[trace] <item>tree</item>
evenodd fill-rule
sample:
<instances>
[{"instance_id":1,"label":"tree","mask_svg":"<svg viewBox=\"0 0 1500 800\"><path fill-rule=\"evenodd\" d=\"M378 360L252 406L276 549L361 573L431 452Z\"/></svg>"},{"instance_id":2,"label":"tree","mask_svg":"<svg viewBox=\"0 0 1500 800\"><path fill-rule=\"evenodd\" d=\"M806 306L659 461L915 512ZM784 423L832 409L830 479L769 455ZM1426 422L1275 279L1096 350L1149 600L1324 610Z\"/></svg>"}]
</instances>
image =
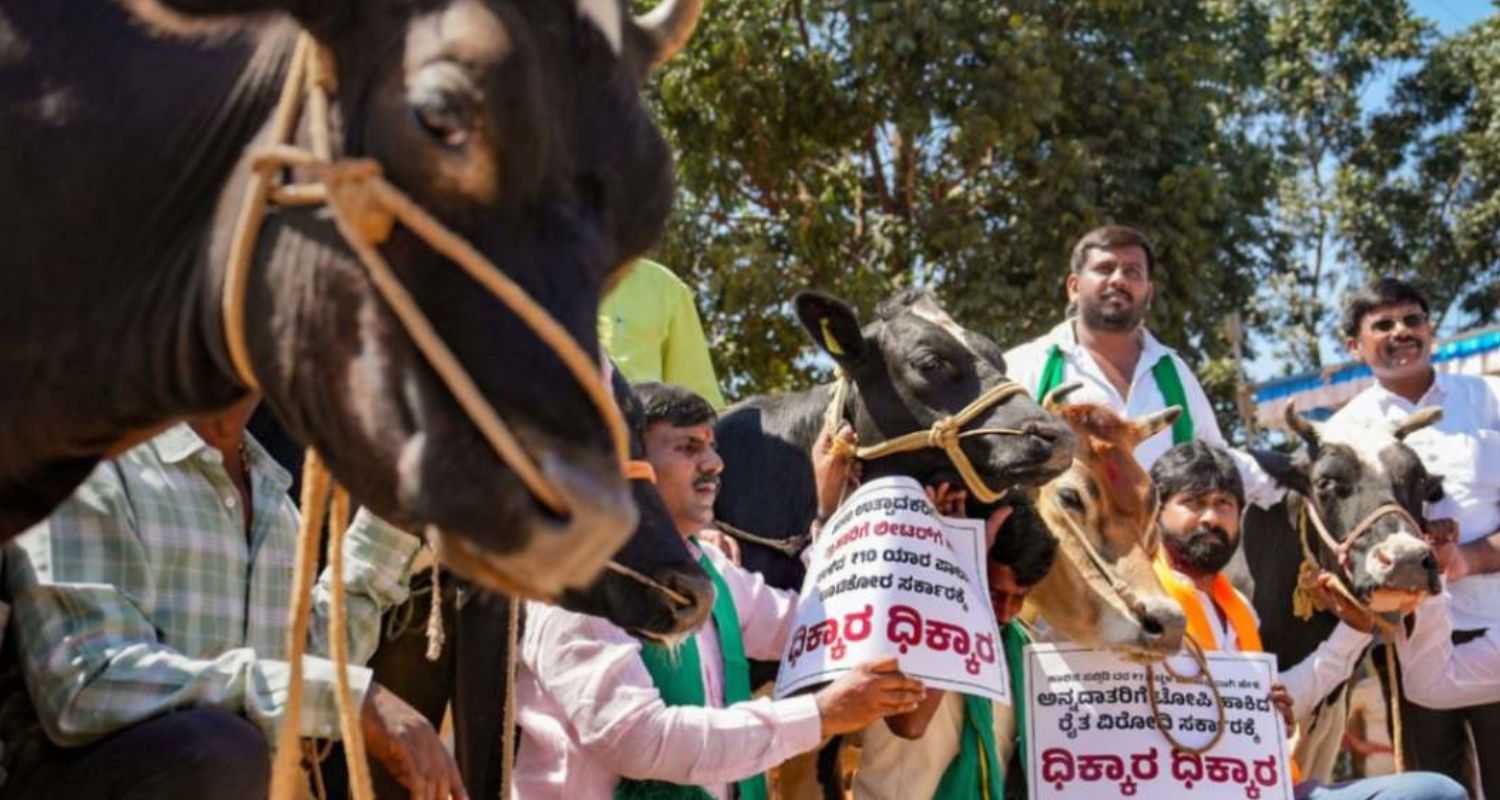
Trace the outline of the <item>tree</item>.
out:
<instances>
[{"instance_id":1,"label":"tree","mask_svg":"<svg viewBox=\"0 0 1500 800\"><path fill-rule=\"evenodd\" d=\"M1245 103L1262 75L1267 17L1252 0L1165 3L1146 0L1027 0L1004 4L986 0L715 0L688 51L662 71L653 99L678 156L679 203L659 255L700 290L715 355L732 397L806 384L823 366L810 357L786 303L796 288L822 286L867 309L894 289L915 283L932 287L961 321L1008 346L1038 335L1062 318L1067 249L1088 228L1111 220L1139 226L1154 238L1159 258L1153 330L1218 376L1210 388L1227 406L1238 372L1225 366L1230 344L1220 330L1223 319L1242 308L1263 268L1273 159L1244 124Z\"/></svg>"},{"instance_id":2,"label":"tree","mask_svg":"<svg viewBox=\"0 0 1500 800\"><path fill-rule=\"evenodd\" d=\"M1366 272L1414 278L1429 293L1439 320L1457 310L1462 324L1493 323L1500 303L1500 179L1500 17L1493 17L1432 47L1419 68L1397 82L1388 110L1373 117L1354 151L1339 190L1348 210L1341 229Z\"/></svg>"},{"instance_id":3,"label":"tree","mask_svg":"<svg viewBox=\"0 0 1500 800\"><path fill-rule=\"evenodd\" d=\"M1270 0L1265 84L1257 92L1262 134L1275 153L1276 192L1273 222L1264 239L1270 256L1261 265L1264 271L1255 324L1265 334L1289 373L1319 369L1324 365L1323 344L1335 332L1337 313L1333 299L1348 273L1344 266L1351 249L1340 234L1351 196L1339 190L1349 185L1349 158L1360 145L1365 112L1363 99L1372 81L1401 60L1419 56L1430 33L1428 26L1413 14L1405 0Z\"/></svg>"}]
</instances>

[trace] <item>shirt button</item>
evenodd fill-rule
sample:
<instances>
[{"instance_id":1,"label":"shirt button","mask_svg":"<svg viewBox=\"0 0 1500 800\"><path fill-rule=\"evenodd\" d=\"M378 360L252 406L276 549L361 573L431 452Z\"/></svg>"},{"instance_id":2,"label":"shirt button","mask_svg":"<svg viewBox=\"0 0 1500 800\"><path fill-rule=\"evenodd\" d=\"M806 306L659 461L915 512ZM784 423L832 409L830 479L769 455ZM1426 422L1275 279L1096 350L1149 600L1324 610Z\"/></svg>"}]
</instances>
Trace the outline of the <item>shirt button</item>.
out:
<instances>
[{"instance_id":1,"label":"shirt button","mask_svg":"<svg viewBox=\"0 0 1500 800\"><path fill-rule=\"evenodd\" d=\"M233 496L226 496L224 499L224 503L226 507L230 509L234 509L237 505L237 499Z\"/></svg>"}]
</instances>

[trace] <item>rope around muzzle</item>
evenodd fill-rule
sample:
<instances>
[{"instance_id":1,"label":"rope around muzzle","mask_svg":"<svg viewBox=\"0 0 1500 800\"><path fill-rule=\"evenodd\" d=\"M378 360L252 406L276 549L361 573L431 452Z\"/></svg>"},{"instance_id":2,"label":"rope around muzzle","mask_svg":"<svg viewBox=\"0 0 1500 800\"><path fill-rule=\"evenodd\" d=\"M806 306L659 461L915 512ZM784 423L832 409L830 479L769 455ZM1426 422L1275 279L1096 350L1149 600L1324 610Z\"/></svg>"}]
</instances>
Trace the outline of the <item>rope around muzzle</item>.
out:
<instances>
[{"instance_id":1,"label":"rope around muzzle","mask_svg":"<svg viewBox=\"0 0 1500 800\"><path fill-rule=\"evenodd\" d=\"M388 239L397 220L502 302L554 352L596 408L608 431L622 474L628 474L628 435L624 419L591 358L552 316L482 254L383 178L379 163L365 159L334 160L332 150L331 99L337 87L332 53L304 33L297 42L270 126L271 144L253 154L251 173L232 236L221 303L228 354L239 380L254 391L261 388L252 366L246 334L245 297L258 238L270 206L328 206L337 229L420 352L504 464L513 471L539 503L562 517L571 512L564 495L543 473L486 398L376 248ZM298 736L303 694L303 657L306 647L317 544L329 496L336 495L330 552L333 627L332 644L340 725L349 764L352 796L358 800L373 798L361 728L348 683L345 593L342 542L348 515L348 496L336 487L319 454L309 447L305 461L302 514L289 615L287 656L291 673L286 705L278 732L271 792L272 800L289 800L306 790L298 785ZM311 150L292 146L305 98ZM298 169L312 178L310 182L284 186L281 174Z\"/></svg>"},{"instance_id":2,"label":"rope around muzzle","mask_svg":"<svg viewBox=\"0 0 1500 800\"><path fill-rule=\"evenodd\" d=\"M1299 567L1299 581L1293 597L1294 614L1305 620L1311 617L1312 603L1300 584L1304 572L1313 573L1313 579L1323 571L1311 546L1308 534L1309 519L1324 543L1337 558L1342 575L1335 575L1333 580L1323 585L1339 595L1347 603L1370 619L1386 638L1384 650L1388 680L1387 702L1392 724L1392 751L1395 773L1400 774L1406 772L1404 752L1404 731L1398 655L1394 638L1400 634L1399 626L1385 619L1356 597L1346 585L1349 555L1355 541L1373 528L1375 522L1388 515L1398 516L1420 533L1423 528L1405 508L1393 503L1381 505L1360 521L1342 543L1332 538L1312 498L1304 496L1299 515L1298 536L1304 562Z\"/></svg>"},{"instance_id":3,"label":"rope around muzzle","mask_svg":"<svg viewBox=\"0 0 1500 800\"><path fill-rule=\"evenodd\" d=\"M841 373L835 383L832 397L824 416L823 430L830 437L834 454L868 461L899 453L931 448L943 450L959 473L971 495L980 503L994 503L1002 497L1005 490L996 490L987 485L962 450L961 439L970 437L988 435L1026 435L1022 430L998 427L963 430L964 426L986 411L1017 394L1025 394L1027 390L1018 383L1005 380L981 394L954 415L940 419L926 429L904 434L874 445L853 447L836 436L847 400L850 382L846 375Z\"/></svg>"}]
</instances>

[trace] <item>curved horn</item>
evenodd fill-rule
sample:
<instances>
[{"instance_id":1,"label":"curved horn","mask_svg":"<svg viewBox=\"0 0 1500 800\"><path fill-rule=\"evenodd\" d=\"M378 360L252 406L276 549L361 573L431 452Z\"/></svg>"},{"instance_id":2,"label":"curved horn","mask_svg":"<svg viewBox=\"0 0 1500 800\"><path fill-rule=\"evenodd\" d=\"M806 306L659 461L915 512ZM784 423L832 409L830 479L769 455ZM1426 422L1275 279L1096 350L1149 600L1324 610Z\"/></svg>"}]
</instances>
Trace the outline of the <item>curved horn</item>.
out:
<instances>
[{"instance_id":1,"label":"curved horn","mask_svg":"<svg viewBox=\"0 0 1500 800\"><path fill-rule=\"evenodd\" d=\"M650 59L650 67L655 68L670 59L684 47L693 34L702 10L702 0L664 0L651 11L637 18L635 22L653 41L655 48Z\"/></svg>"},{"instance_id":2,"label":"curved horn","mask_svg":"<svg viewBox=\"0 0 1500 800\"><path fill-rule=\"evenodd\" d=\"M1403 440L1407 435L1420 429L1431 425L1441 420L1443 413L1441 407L1428 407L1420 410L1410 415L1400 422L1393 426L1392 435L1399 440Z\"/></svg>"},{"instance_id":3,"label":"curved horn","mask_svg":"<svg viewBox=\"0 0 1500 800\"><path fill-rule=\"evenodd\" d=\"M1079 380L1059 385L1047 393L1041 404L1044 410L1055 412L1063 405L1066 397L1083 386Z\"/></svg>"},{"instance_id":4,"label":"curved horn","mask_svg":"<svg viewBox=\"0 0 1500 800\"><path fill-rule=\"evenodd\" d=\"M1312 449L1316 450L1320 444L1321 436L1317 425L1304 417L1297 412L1294 402L1288 402L1284 410L1284 420L1288 428L1295 433Z\"/></svg>"},{"instance_id":5,"label":"curved horn","mask_svg":"<svg viewBox=\"0 0 1500 800\"><path fill-rule=\"evenodd\" d=\"M1131 420L1131 424L1136 428L1139 441L1143 441L1172 425L1182 413L1182 407L1174 405L1139 419Z\"/></svg>"}]
</instances>

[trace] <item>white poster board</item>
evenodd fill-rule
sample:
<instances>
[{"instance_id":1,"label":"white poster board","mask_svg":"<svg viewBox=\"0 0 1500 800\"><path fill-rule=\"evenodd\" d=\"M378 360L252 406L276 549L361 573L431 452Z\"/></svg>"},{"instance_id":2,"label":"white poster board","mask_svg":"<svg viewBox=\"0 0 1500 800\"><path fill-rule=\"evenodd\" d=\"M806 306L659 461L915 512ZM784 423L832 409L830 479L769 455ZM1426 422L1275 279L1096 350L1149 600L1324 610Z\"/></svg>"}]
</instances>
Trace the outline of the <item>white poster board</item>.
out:
<instances>
[{"instance_id":1,"label":"white poster board","mask_svg":"<svg viewBox=\"0 0 1500 800\"><path fill-rule=\"evenodd\" d=\"M782 658L775 689L776 697L785 697L807 687L829 681L868 661L897 657L902 671L923 681L927 686L1009 702L1009 682L987 583L984 521L938 517L916 480L890 476L863 484L836 512L813 545L793 630Z\"/></svg>"},{"instance_id":2,"label":"white poster board","mask_svg":"<svg viewBox=\"0 0 1500 800\"><path fill-rule=\"evenodd\" d=\"M1145 667L1110 653L1067 645L1036 645L1026 648L1028 788L1031 800L1090 800L1110 796L1160 798L1192 796L1196 800L1292 800L1289 749L1281 716L1267 698L1277 673L1275 655L1260 653L1207 652L1210 672L1223 700L1226 723L1222 739L1202 756L1173 749L1159 730L1148 700ZM1157 705L1175 738L1188 748L1207 745L1220 723L1212 691L1203 683L1175 679L1159 665L1155 668ZM1171 667L1183 676L1195 677L1198 668L1184 657L1170 659Z\"/></svg>"}]
</instances>

